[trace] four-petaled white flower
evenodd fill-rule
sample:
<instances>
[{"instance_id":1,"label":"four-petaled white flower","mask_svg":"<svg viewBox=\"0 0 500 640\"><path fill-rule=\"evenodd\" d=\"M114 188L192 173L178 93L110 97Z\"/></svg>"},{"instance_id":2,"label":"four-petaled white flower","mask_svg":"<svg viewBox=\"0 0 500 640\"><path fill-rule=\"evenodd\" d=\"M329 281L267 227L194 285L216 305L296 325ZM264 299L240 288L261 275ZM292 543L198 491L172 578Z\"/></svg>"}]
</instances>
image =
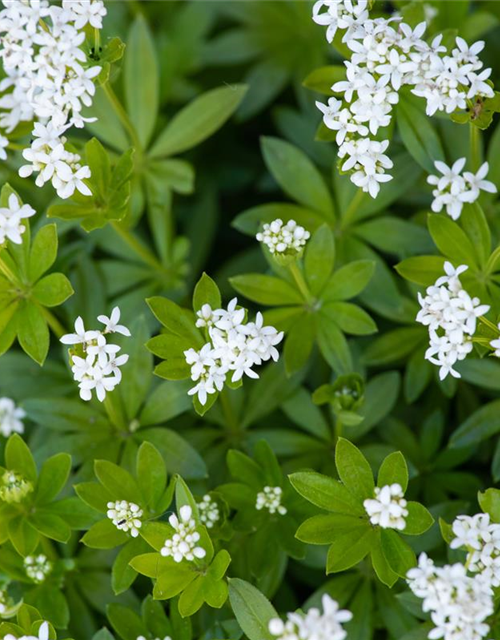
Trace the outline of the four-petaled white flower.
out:
<instances>
[{"instance_id":1,"label":"four-petaled white flower","mask_svg":"<svg viewBox=\"0 0 500 640\"><path fill-rule=\"evenodd\" d=\"M24 433L24 426L22 419L26 416L26 412L21 407L17 407L13 400L3 396L0 400L0 434L5 437L9 437L12 433L17 433L21 434Z\"/></svg>"},{"instance_id":2,"label":"four-petaled white flower","mask_svg":"<svg viewBox=\"0 0 500 640\"><path fill-rule=\"evenodd\" d=\"M375 487L373 499L366 499L363 504L372 524L385 528L397 529L403 531L406 527L406 518L408 515L407 502L404 498L404 493L400 484L396 483L390 485L386 485L382 487Z\"/></svg>"},{"instance_id":3,"label":"four-petaled white flower","mask_svg":"<svg viewBox=\"0 0 500 640\"><path fill-rule=\"evenodd\" d=\"M8 207L0 207L0 246L8 239L15 244L22 244L22 234L25 232L26 228L22 221L36 214L35 210L30 205L22 204L16 194L12 193L8 199Z\"/></svg>"}]
</instances>

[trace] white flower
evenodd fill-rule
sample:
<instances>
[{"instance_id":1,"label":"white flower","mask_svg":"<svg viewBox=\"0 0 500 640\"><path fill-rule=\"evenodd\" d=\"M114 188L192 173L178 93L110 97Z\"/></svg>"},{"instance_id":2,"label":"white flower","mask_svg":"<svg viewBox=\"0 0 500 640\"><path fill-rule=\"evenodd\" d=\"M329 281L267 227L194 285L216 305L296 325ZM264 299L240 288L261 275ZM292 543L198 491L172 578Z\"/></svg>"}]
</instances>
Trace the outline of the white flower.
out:
<instances>
[{"instance_id":1,"label":"white flower","mask_svg":"<svg viewBox=\"0 0 500 640\"><path fill-rule=\"evenodd\" d=\"M321 600L323 612L316 608L311 608L305 613L294 612L286 614L288 618L284 621L279 618L272 618L268 624L269 633L279 640L343 640L348 636L342 625L352 619L352 612L340 609L338 603L327 594L323 594Z\"/></svg>"},{"instance_id":2,"label":"white flower","mask_svg":"<svg viewBox=\"0 0 500 640\"><path fill-rule=\"evenodd\" d=\"M448 262L444 262L445 275L439 278L433 286L427 288L425 297L418 293L418 298L421 308L417 315L416 320L429 328L429 336L430 344L424 357L441 368L439 373L441 381L449 374L459 379L460 375L454 368L455 363L462 360L472 351L473 347L471 339L476 330L477 318L488 312L490 307L481 304L479 298L473 298L464 290L458 277L462 273L467 269L467 265L462 265L456 269Z\"/></svg>"},{"instance_id":3,"label":"white flower","mask_svg":"<svg viewBox=\"0 0 500 640\"><path fill-rule=\"evenodd\" d=\"M0 400L0 434L5 437L9 437L13 433L17 433L21 434L24 433L24 425L22 420L26 415L25 411L21 408L16 406L13 400L9 398L3 397Z\"/></svg>"},{"instance_id":4,"label":"white flower","mask_svg":"<svg viewBox=\"0 0 500 640\"><path fill-rule=\"evenodd\" d=\"M143 511L137 504L123 500L119 501L107 503L107 517L112 520L113 524L120 530L130 533L133 538L138 537L140 528L142 527L141 517L143 516Z\"/></svg>"},{"instance_id":5,"label":"white flower","mask_svg":"<svg viewBox=\"0 0 500 640\"><path fill-rule=\"evenodd\" d=\"M22 244L22 235L26 229L25 225L21 221L32 216L37 212L28 204L21 205L20 201L16 195L12 193L9 197L8 202L8 207L0 207L0 246L7 239L16 244Z\"/></svg>"},{"instance_id":6,"label":"white flower","mask_svg":"<svg viewBox=\"0 0 500 640\"><path fill-rule=\"evenodd\" d=\"M294 220L289 220L285 225L281 219L277 219L272 222L264 224L262 232L257 233L256 239L267 246L271 254L290 255L298 255L303 249L307 241L310 237L310 233L301 226L297 224Z\"/></svg>"},{"instance_id":7,"label":"white flower","mask_svg":"<svg viewBox=\"0 0 500 640\"><path fill-rule=\"evenodd\" d=\"M490 630L489 626L485 621L494 611L492 590L488 579L482 575L468 576L466 568L460 563L437 568L425 554L420 554L418 567L411 569L407 574L408 585L414 594L423 600L422 606L423 612L430 612L432 622L435 626L428 635L429 639L458 640L480 640L488 635Z\"/></svg>"},{"instance_id":8,"label":"white flower","mask_svg":"<svg viewBox=\"0 0 500 640\"><path fill-rule=\"evenodd\" d=\"M35 556L28 556L24 558L24 566L26 574L30 579L37 583L42 583L51 572L53 567L52 562L48 560L46 556L42 554Z\"/></svg>"},{"instance_id":9,"label":"white flower","mask_svg":"<svg viewBox=\"0 0 500 640\"><path fill-rule=\"evenodd\" d=\"M206 555L206 550L196 544L200 539L200 535L196 530L196 523L192 516L192 510L190 506L185 505L180 508L179 513L180 519L173 513L169 518L169 524L174 530L172 537L166 540L164 545L160 552L162 556L167 557L171 556L175 562L180 563L183 559L191 562L197 559L203 559Z\"/></svg>"},{"instance_id":10,"label":"white flower","mask_svg":"<svg viewBox=\"0 0 500 640\"><path fill-rule=\"evenodd\" d=\"M107 393L111 391L121 382L122 376L120 367L127 363L129 356L125 354L117 355L121 347L107 341L107 335L117 332L130 337L130 332L125 326L117 324L120 318L120 308L114 307L110 318L103 315L99 316L98 320L107 326L104 331L93 330L89 331L85 330L83 319L79 316L75 322L75 333L63 335L60 341L64 344L76 346L77 351L71 355L73 377L79 383L80 397L87 402L92 399L92 392L94 390L99 401L104 401ZM79 355L78 348L84 353Z\"/></svg>"},{"instance_id":11,"label":"white flower","mask_svg":"<svg viewBox=\"0 0 500 640\"><path fill-rule=\"evenodd\" d=\"M220 517L220 513L219 508L217 504L210 496L211 495L205 494L202 499L201 502L197 503L199 514L200 522L208 528L212 528L218 521Z\"/></svg>"},{"instance_id":12,"label":"white flower","mask_svg":"<svg viewBox=\"0 0 500 640\"><path fill-rule=\"evenodd\" d=\"M275 487L265 486L262 491L257 494L255 509L259 510L266 509L272 514L277 513L284 516L287 512L287 509L281 504L282 496L282 491L281 487Z\"/></svg>"},{"instance_id":13,"label":"white flower","mask_svg":"<svg viewBox=\"0 0 500 640\"><path fill-rule=\"evenodd\" d=\"M275 346L283 339L283 332L278 332L273 326L263 326L263 315L258 312L255 322L244 322L246 314L245 308L237 308L237 299L233 298L226 309L213 309L208 305L203 305L198 314L197 327L207 327L210 340L198 351L192 348L184 352L186 362L191 368L191 379L198 384L188 391L188 395L197 395L199 402L204 406L209 396L223 390L227 374L231 372L231 382L236 382L246 375L252 378L259 378L252 367L270 359L277 361L280 355Z\"/></svg>"},{"instance_id":14,"label":"white flower","mask_svg":"<svg viewBox=\"0 0 500 640\"><path fill-rule=\"evenodd\" d=\"M401 485L396 483L380 487L375 487L373 499L366 499L363 504L372 524L377 525L383 528L390 528L400 530L404 530L406 526L406 521L405 519L408 515L407 505Z\"/></svg>"},{"instance_id":15,"label":"white flower","mask_svg":"<svg viewBox=\"0 0 500 640\"><path fill-rule=\"evenodd\" d=\"M118 325L121 313L119 307L114 307L111 314L109 318L104 315L99 315L97 320L105 325L105 329L104 333L119 333L125 336L130 337L131 335L130 330L123 325Z\"/></svg>"},{"instance_id":16,"label":"white flower","mask_svg":"<svg viewBox=\"0 0 500 640\"><path fill-rule=\"evenodd\" d=\"M316 23L327 27L326 35L327 41L331 43L338 29L347 31L343 39L348 38L352 31L353 31L367 19L368 15L367 8L368 4L367 0L335 0L318 0L313 7L313 19ZM321 10L326 9L326 11Z\"/></svg>"},{"instance_id":17,"label":"white flower","mask_svg":"<svg viewBox=\"0 0 500 640\"><path fill-rule=\"evenodd\" d=\"M63 0L63 8L70 11L74 14L72 20L76 29L81 29L88 23L93 27L97 29L102 29L102 18L106 16L107 12L106 8L101 0Z\"/></svg>"}]
</instances>

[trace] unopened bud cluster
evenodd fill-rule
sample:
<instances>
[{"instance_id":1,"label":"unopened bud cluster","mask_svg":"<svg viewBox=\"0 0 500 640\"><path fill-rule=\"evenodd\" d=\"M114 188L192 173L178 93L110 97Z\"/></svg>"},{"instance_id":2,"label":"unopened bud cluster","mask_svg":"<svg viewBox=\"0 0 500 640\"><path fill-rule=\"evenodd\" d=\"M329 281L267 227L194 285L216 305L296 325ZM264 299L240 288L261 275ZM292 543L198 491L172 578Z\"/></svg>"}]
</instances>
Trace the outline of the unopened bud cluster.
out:
<instances>
[{"instance_id":1,"label":"unopened bud cluster","mask_svg":"<svg viewBox=\"0 0 500 640\"><path fill-rule=\"evenodd\" d=\"M0 485L0 500L1 500L7 503L20 503L26 496L32 492L34 488L32 483L24 478L20 473L10 470L5 470L1 478Z\"/></svg>"},{"instance_id":2,"label":"unopened bud cluster","mask_svg":"<svg viewBox=\"0 0 500 640\"><path fill-rule=\"evenodd\" d=\"M258 510L267 509L272 514L277 513L284 516L287 512L287 509L281 504L282 496L282 491L281 487L275 487L265 486L262 492L258 492L255 507Z\"/></svg>"},{"instance_id":3,"label":"unopened bud cluster","mask_svg":"<svg viewBox=\"0 0 500 640\"><path fill-rule=\"evenodd\" d=\"M405 519L408 515L407 502L404 498L404 493L400 484L396 483L390 485L386 485L382 487L376 487L374 491L375 498L365 500L363 504L372 524L380 526L382 528L388 528L400 530L404 530L406 526L406 521Z\"/></svg>"},{"instance_id":4,"label":"unopened bud cluster","mask_svg":"<svg viewBox=\"0 0 500 640\"><path fill-rule=\"evenodd\" d=\"M141 517L143 516L143 511L137 504L123 500L119 501L113 502L108 502L107 505L108 510L107 513L108 518L112 520L113 524L120 530L130 533L133 538L138 537L140 529L142 525Z\"/></svg>"},{"instance_id":5,"label":"unopened bud cluster","mask_svg":"<svg viewBox=\"0 0 500 640\"><path fill-rule=\"evenodd\" d=\"M294 220L290 220L284 224L281 219L277 219L272 222L264 224L262 232L257 233L256 239L267 246L271 254L290 255L296 255L300 253L310 237L310 233L303 227L297 224Z\"/></svg>"},{"instance_id":6,"label":"unopened bud cluster","mask_svg":"<svg viewBox=\"0 0 500 640\"><path fill-rule=\"evenodd\" d=\"M52 563L43 553L36 556L27 556L24 560L24 564L26 575L37 584L44 582L47 577L51 572L53 567Z\"/></svg>"},{"instance_id":7,"label":"unopened bud cluster","mask_svg":"<svg viewBox=\"0 0 500 640\"><path fill-rule=\"evenodd\" d=\"M208 528L212 528L218 521L220 517L220 512L217 504L207 493L197 505L199 513L200 522Z\"/></svg>"},{"instance_id":8,"label":"unopened bud cluster","mask_svg":"<svg viewBox=\"0 0 500 640\"><path fill-rule=\"evenodd\" d=\"M172 537L166 540L160 554L165 557L172 557L175 562L180 563L183 559L192 562L196 558L200 559L205 557L206 553L205 549L196 545L200 539L200 535L196 530L196 522L192 516L192 509L187 504L180 508L179 513L180 519L173 513L169 518L169 523L175 532Z\"/></svg>"}]
</instances>

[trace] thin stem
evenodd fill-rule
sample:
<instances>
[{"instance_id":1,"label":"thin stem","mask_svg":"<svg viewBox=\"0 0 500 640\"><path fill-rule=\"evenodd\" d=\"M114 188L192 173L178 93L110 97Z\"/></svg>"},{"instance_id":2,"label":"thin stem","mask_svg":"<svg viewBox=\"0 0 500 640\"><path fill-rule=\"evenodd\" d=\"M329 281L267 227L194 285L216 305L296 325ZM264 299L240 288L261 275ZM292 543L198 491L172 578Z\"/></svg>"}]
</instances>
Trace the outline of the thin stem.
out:
<instances>
[{"instance_id":1,"label":"thin stem","mask_svg":"<svg viewBox=\"0 0 500 640\"><path fill-rule=\"evenodd\" d=\"M113 397L111 392L108 392L105 397L103 404L104 407L111 423L114 426L119 430L126 430L126 424L124 416L120 406L119 405L119 399L116 395ZM116 398L116 401L113 399Z\"/></svg>"},{"instance_id":2,"label":"thin stem","mask_svg":"<svg viewBox=\"0 0 500 640\"><path fill-rule=\"evenodd\" d=\"M343 425L341 421L337 416L335 423L335 440L338 440L342 435L342 433Z\"/></svg>"},{"instance_id":3,"label":"thin stem","mask_svg":"<svg viewBox=\"0 0 500 640\"><path fill-rule=\"evenodd\" d=\"M150 250L128 229L124 227L118 222L112 221L111 226L127 245L147 264L158 270L163 269L161 264Z\"/></svg>"},{"instance_id":4,"label":"thin stem","mask_svg":"<svg viewBox=\"0 0 500 640\"><path fill-rule=\"evenodd\" d=\"M288 264L289 269L299 290L307 302L311 301L312 296L308 288L302 273L298 266L296 260Z\"/></svg>"},{"instance_id":5,"label":"thin stem","mask_svg":"<svg viewBox=\"0 0 500 640\"><path fill-rule=\"evenodd\" d=\"M48 324L57 338L61 339L60 338L67 333L66 329L64 327L55 315L51 311L44 307L40 306L42 313L47 321Z\"/></svg>"},{"instance_id":6,"label":"thin stem","mask_svg":"<svg viewBox=\"0 0 500 640\"><path fill-rule=\"evenodd\" d=\"M230 401L227 394L227 390L223 390L219 395L221 403L221 407L226 421L226 423L230 430L234 432L239 430L238 420L234 412Z\"/></svg>"},{"instance_id":7,"label":"thin stem","mask_svg":"<svg viewBox=\"0 0 500 640\"><path fill-rule=\"evenodd\" d=\"M489 320L483 316L480 316L479 319L483 324L496 333L498 333L498 329L496 325Z\"/></svg>"},{"instance_id":8,"label":"thin stem","mask_svg":"<svg viewBox=\"0 0 500 640\"><path fill-rule=\"evenodd\" d=\"M473 172L477 172L480 166L481 158L480 140L478 127L471 123L469 125L470 137L470 141L471 167Z\"/></svg>"},{"instance_id":9,"label":"thin stem","mask_svg":"<svg viewBox=\"0 0 500 640\"><path fill-rule=\"evenodd\" d=\"M101 47L100 33L100 30L96 28L94 30L94 50L97 56L99 52Z\"/></svg>"},{"instance_id":10,"label":"thin stem","mask_svg":"<svg viewBox=\"0 0 500 640\"><path fill-rule=\"evenodd\" d=\"M140 153L142 150L141 144L134 126L131 121L121 102L112 88L110 83L108 80L103 86L104 91L110 103L113 107L120 120L130 136L132 143L136 147L136 151Z\"/></svg>"},{"instance_id":11,"label":"thin stem","mask_svg":"<svg viewBox=\"0 0 500 640\"><path fill-rule=\"evenodd\" d=\"M352 218L358 209L364 197L364 193L362 189L358 189L355 196L351 201L346 211L342 216L341 223L342 227L346 227L350 223Z\"/></svg>"}]
</instances>

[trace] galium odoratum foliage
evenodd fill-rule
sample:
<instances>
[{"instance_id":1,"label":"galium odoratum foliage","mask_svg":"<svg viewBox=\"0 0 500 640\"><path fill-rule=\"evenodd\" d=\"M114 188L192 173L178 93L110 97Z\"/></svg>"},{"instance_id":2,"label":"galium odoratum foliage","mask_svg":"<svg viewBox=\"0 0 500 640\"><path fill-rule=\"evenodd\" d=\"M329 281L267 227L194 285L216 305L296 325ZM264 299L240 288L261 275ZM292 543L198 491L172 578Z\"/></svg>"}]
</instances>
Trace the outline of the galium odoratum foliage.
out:
<instances>
[{"instance_id":1,"label":"galium odoratum foliage","mask_svg":"<svg viewBox=\"0 0 500 640\"><path fill-rule=\"evenodd\" d=\"M271 3L110 3L99 0L5 0L0 10L0 154L3 185L0 204L0 570L0 638L11 640L189 640L245 637L249 640L370 640L379 635L402 640L499 638L500 518L498 490L486 488L500 480L498 400L500 365L498 206L500 135L480 132L492 125L500 103L492 81L496 74L495 8L473 3L370 3L360 0ZM262 131L261 160L252 142ZM218 133L238 108L234 122Z\"/></svg>"}]
</instances>

